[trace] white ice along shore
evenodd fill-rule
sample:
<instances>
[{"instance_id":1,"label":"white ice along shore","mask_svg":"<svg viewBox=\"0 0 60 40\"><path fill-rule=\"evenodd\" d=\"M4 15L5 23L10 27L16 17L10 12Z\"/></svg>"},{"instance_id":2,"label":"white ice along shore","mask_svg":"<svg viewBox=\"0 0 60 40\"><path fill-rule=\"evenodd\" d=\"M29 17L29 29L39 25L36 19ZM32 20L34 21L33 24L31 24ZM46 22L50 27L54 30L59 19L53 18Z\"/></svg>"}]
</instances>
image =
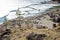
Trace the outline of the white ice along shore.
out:
<instances>
[{"instance_id":1,"label":"white ice along shore","mask_svg":"<svg viewBox=\"0 0 60 40\"><path fill-rule=\"evenodd\" d=\"M0 18L1 18L6 15L9 14L7 17L8 20L15 19L17 16L15 15L16 14L16 12L8 12L12 10L17 10L18 8L21 8L20 11L22 11L21 14L25 14L25 15L22 15L23 17L33 16L33 15L38 14L39 12L38 10L40 9L40 12L42 12L50 8L57 5L56 4L40 4L40 2L43 2L43 1L50 1L50 0L32 0L31 2L30 0L0 0ZM23 7L30 5L32 6L26 7L26 8L22 8ZM28 15L28 12L25 11L29 11L31 13ZM39 4L39 5L31 5L31 4ZM29 10L32 10L32 11L29 11ZM41 1L39 2L39 1ZM33 9L33 8L35 8ZM29 7L30 7L30 8ZM36 9L36 10L35 10Z\"/></svg>"}]
</instances>

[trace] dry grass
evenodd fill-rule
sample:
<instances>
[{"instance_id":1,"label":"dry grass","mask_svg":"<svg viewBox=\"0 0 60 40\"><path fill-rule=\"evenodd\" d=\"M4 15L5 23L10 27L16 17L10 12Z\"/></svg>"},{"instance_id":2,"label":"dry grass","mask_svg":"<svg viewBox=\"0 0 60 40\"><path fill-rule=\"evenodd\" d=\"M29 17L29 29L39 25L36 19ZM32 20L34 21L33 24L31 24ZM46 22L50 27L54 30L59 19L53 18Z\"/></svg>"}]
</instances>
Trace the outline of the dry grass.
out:
<instances>
[{"instance_id":1,"label":"dry grass","mask_svg":"<svg viewBox=\"0 0 60 40\"><path fill-rule=\"evenodd\" d=\"M18 40L27 40L26 37L27 35L33 32L39 34L44 34L48 35L47 39L52 40L54 40L55 37L58 37L59 33L54 30L42 29L32 29L34 28L29 29L21 28L14 27L12 28L11 29L12 32L10 36L11 40L15 40L13 39ZM56 39L59 40L60 38ZM59 37L60 37L60 36L59 35Z\"/></svg>"}]
</instances>

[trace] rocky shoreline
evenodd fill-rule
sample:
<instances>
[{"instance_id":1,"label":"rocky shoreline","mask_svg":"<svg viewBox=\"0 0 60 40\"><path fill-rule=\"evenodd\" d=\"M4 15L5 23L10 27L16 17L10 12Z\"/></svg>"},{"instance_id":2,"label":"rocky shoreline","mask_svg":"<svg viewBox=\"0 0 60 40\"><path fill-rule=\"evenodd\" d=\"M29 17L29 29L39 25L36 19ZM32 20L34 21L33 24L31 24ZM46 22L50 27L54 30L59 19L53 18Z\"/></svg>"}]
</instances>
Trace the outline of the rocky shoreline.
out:
<instances>
[{"instance_id":1,"label":"rocky shoreline","mask_svg":"<svg viewBox=\"0 0 60 40\"><path fill-rule=\"evenodd\" d=\"M16 20L9 20L5 22L1 25L0 26L0 40L60 40L60 35L59 37L60 33L60 8L55 8L57 9L53 9L45 13L45 12L41 15L37 15L32 17L28 17L24 19L20 18L22 19L19 18L14 19Z\"/></svg>"}]
</instances>

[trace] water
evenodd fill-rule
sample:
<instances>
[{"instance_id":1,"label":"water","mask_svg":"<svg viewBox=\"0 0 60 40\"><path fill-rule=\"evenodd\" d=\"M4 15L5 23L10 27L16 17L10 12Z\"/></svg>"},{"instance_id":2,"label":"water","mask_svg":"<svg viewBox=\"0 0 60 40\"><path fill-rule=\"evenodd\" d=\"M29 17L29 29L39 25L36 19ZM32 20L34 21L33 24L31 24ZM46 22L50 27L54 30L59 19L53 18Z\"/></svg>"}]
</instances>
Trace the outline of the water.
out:
<instances>
[{"instance_id":1,"label":"water","mask_svg":"<svg viewBox=\"0 0 60 40\"><path fill-rule=\"evenodd\" d=\"M50 0L0 0L0 18L1 18L9 13L9 15L7 16L7 19L13 19L16 18L16 15L15 15L16 12L13 12L12 13L8 11L11 11L11 10L17 10L17 9L19 7L19 8L24 7L28 5L31 5L31 4L40 4L40 7L38 7L38 5L37 6L35 6L36 9L41 9L41 11L45 11L47 9L52 7L52 4L50 5L50 4L41 4L40 2L44 2L44 1L50 1ZM33 15L32 16L35 15L36 15L31 13L30 15L23 15L24 17ZM24 10L21 9L22 12L26 9L23 8ZM33 5L31 7L34 7ZM37 13L37 10L36 10ZM41 7L41 6L43 6ZM37 7L38 7L38 8ZM29 9L30 10L30 9ZM42 10L43 9L43 10Z\"/></svg>"},{"instance_id":2,"label":"water","mask_svg":"<svg viewBox=\"0 0 60 40\"><path fill-rule=\"evenodd\" d=\"M29 8L26 7L19 9L22 11L21 14L24 14L24 15L22 15L23 17L34 16L41 13L41 12L45 12L46 10L49 10L49 8L52 8L53 6L56 6L56 4L39 4L39 5L30 5ZM27 13L22 13L22 12L27 12ZM33 8L35 8L33 9ZM29 9L30 8L30 9ZM27 15L26 15L27 14Z\"/></svg>"},{"instance_id":3,"label":"water","mask_svg":"<svg viewBox=\"0 0 60 40\"><path fill-rule=\"evenodd\" d=\"M33 3L40 3L46 1L52 1L50 0L23 0L25 1Z\"/></svg>"}]
</instances>

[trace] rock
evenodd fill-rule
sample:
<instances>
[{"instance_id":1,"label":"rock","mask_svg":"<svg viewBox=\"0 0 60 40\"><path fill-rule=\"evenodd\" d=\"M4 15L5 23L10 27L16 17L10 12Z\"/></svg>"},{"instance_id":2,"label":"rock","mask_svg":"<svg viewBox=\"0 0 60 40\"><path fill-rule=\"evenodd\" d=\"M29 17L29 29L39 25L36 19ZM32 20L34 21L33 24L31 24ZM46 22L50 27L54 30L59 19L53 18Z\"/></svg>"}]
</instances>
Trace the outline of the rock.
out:
<instances>
[{"instance_id":1,"label":"rock","mask_svg":"<svg viewBox=\"0 0 60 40\"><path fill-rule=\"evenodd\" d=\"M33 33L29 34L26 38L28 39L26 40L44 40L44 36L45 37L47 36L44 34L38 34Z\"/></svg>"},{"instance_id":2,"label":"rock","mask_svg":"<svg viewBox=\"0 0 60 40\"><path fill-rule=\"evenodd\" d=\"M9 39L10 40L9 37L10 32L11 34L10 29L6 29L5 32L3 32L0 36L0 40L8 40Z\"/></svg>"}]
</instances>

